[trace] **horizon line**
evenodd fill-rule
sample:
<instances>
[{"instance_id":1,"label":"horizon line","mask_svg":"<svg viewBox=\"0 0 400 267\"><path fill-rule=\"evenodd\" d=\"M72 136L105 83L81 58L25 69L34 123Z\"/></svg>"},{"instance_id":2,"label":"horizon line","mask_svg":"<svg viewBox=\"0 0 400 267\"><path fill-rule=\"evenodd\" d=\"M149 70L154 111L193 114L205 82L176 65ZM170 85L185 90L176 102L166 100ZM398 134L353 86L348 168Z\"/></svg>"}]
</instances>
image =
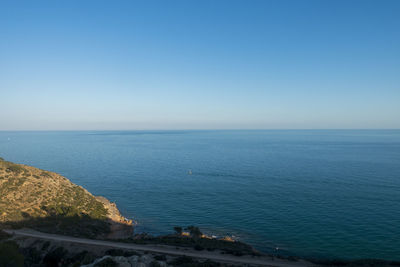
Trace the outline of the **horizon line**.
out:
<instances>
[{"instance_id":1,"label":"horizon line","mask_svg":"<svg viewBox=\"0 0 400 267\"><path fill-rule=\"evenodd\" d=\"M4 130L0 130L0 132L75 132L79 131L83 132L88 131L143 131L265 131L269 130L273 131L286 130L305 130L303 131L310 130L400 130L400 128L248 128L238 129L234 128L226 129L221 128L211 129L200 129L192 128L194 129L186 128L180 129L54 129L32 130L27 129L19 130L14 130L10 129Z\"/></svg>"}]
</instances>

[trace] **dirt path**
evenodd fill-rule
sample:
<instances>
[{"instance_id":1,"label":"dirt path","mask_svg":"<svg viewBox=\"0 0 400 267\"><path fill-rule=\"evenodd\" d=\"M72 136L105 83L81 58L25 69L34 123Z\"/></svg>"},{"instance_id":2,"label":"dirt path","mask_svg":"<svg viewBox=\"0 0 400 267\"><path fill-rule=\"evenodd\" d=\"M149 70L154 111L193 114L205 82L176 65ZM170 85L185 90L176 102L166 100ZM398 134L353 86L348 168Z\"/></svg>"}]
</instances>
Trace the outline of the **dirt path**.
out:
<instances>
[{"instance_id":1,"label":"dirt path","mask_svg":"<svg viewBox=\"0 0 400 267\"><path fill-rule=\"evenodd\" d=\"M4 230L5 232L19 236L31 237L43 239L67 242L90 245L101 246L142 251L179 256L187 256L195 258L208 259L220 262L225 262L234 264L247 265L245 264L276 267L294 267L315 266L310 263L303 261L294 262L277 259L272 259L269 257L256 257L244 256L240 257L224 254L218 254L214 252L202 251L191 251L179 250L174 247L159 245L158 246L152 245L143 245L128 243L98 240L89 239L57 235L44 233L26 229L19 230Z\"/></svg>"}]
</instances>

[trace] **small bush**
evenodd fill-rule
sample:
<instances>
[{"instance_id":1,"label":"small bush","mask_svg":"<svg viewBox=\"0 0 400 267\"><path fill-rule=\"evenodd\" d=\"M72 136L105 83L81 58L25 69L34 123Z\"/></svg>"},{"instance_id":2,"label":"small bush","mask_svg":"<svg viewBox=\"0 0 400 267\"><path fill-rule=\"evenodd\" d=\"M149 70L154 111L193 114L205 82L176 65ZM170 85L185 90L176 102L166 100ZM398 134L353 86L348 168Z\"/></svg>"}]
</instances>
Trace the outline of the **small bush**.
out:
<instances>
[{"instance_id":1,"label":"small bush","mask_svg":"<svg viewBox=\"0 0 400 267\"><path fill-rule=\"evenodd\" d=\"M150 261L149 267L161 267L161 264L160 263L156 261L152 261L151 263Z\"/></svg>"},{"instance_id":2,"label":"small bush","mask_svg":"<svg viewBox=\"0 0 400 267\"><path fill-rule=\"evenodd\" d=\"M200 246L202 245L196 244L194 247L194 249L200 251L204 250L204 247Z\"/></svg>"},{"instance_id":3,"label":"small bush","mask_svg":"<svg viewBox=\"0 0 400 267\"><path fill-rule=\"evenodd\" d=\"M36 248L32 247L30 247L22 249L22 253L24 256L24 265L27 266L39 266L40 262L41 264L42 257L41 253Z\"/></svg>"},{"instance_id":4,"label":"small bush","mask_svg":"<svg viewBox=\"0 0 400 267\"><path fill-rule=\"evenodd\" d=\"M48 241L46 241L42 246L41 250L45 250L50 246L50 242Z\"/></svg>"},{"instance_id":5,"label":"small bush","mask_svg":"<svg viewBox=\"0 0 400 267\"><path fill-rule=\"evenodd\" d=\"M185 256L182 256L178 257L169 262L170 265L177 266L186 264L190 264L195 262L191 257Z\"/></svg>"},{"instance_id":6,"label":"small bush","mask_svg":"<svg viewBox=\"0 0 400 267\"><path fill-rule=\"evenodd\" d=\"M155 255L154 258L155 260L162 261L166 261L167 259L165 255Z\"/></svg>"},{"instance_id":7,"label":"small bush","mask_svg":"<svg viewBox=\"0 0 400 267\"><path fill-rule=\"evenodd\" d=\"M58 262L59 264L67 253L67 251L62 247L58 247L58 248L50 252L44 257L43 261L46 266L58 266Z\"/></svg>"},{"instance_id":8,"label":"small bush","mask_svg":"<svg viewBox=\"0 0 400 267\"><path fill-rule=\"evenodd\" d=\"M238 257L245 255L240 251L230 251L228 253L233 255L236 256L240 256Z\"/></svg>"},{"instance_id":9,"label":"small bush","mask_svg":"<svg viewBox=\"0 0 400 267\"><path fill-rule=\"evenodd\" d=\"M106 258L99 262L94 265L96 267L116 267L119 265L111 258Z\"/></svg>"},{"instance_id":10,"label":"small bush","mask_svg":"<svg viewBox=\"0 0 400 267\"><path fill-rule=\"evenodd\" d=\"M120 249L110 249L105 252L106 255L115 256L122 256L124 255L124 251Z\"/></svg>"},{"instance_id":11,"label":"small bush","mask_svg":"<svg viewBox=\"0 0 400 267\"><path fill-rule=\"evenodd\" d=\"M7 233L2 230L0 230L0 240L4 240L10 238L11 236L11 235Z\"/></svg>"},{"instance_id":12,"label":"small bush","mask_svg":"<svg viewBox=\"0 0 400 267\"><path fill-rule=\"evenodd\" d=\"M18 245L14 242L7 242L3 243L0 243L0 266L11 266L20 267L24 266L24 257L19 251Z\"/></svg>"},{"instance_id":13,"label":"small bush","mask_svg":"<svg viewBox=\"0 0 400 267\"><path fill-rule=\"evenodd\" d=\"M192 237L198 237L202 236L202 232L200 231L199 227L193 226L189 226L185 229L189 230L190 233Z\"/></svg>"},{"instance_id":14,"label":"small bush","mask_svg":"<svg viewBox=\"0 0 400 267\"><path fill-rule=\"evenodd\" d=\"M77 266L81 266L82 263L83 264L89 264L96 260L96 257L91 253L85 250L77 254L71 258L71 261L77 263L81 263L81 264L77 264Z\"/></svg>"},{"instance_id":15,"label":"small bush","mask_svg":"<svg viewBox=\"0 0 400 267\"><path fill-rule=\"evenodd\" d=\"M183 230L182 227L176 226L175 226L174 229L175 232L180 235L180 233L181 235Z\"/></svg>"},{"instance_id":16,"label":"small bush","mask_svg":"<svg viewBox=\"0 0 400 267\"><path fill-rule=\"evenodd\" d=\"M8 169L8 171L16 173L20 173L25 171L26 170L22 167L18 165L11 165L7 167L6 172Z\"/></svg>"},{"instance_id":17,"label":"small bush","mask_svg":"<svg viewBox=\"0 0 400 267\"><path fill-rule=\"evenodd\" d=\"M105 252L106 255L115 256L121 256L128 257L136 255L140 255L140 254L134 251L127 251L120 249L110 249Z\"/></svg>"},{"instance_id":18,"label":"small bush","mask_svg":"<svg viewBox=\"0 0 400 267\"><path fill-rule=\"evenodd\" d=\"M198 267L214 267L221 266L221 264L220 263L209 260L207 260L201 263L197 264Z\"/></svg>"},{"instance_id":19,"label":"small bush","mask_svg":"<svg viewBox=\"0 0 400 267\"><path fill-rule=\"evenodd\" d=\"M39 175L41 176L50 178L51 176L48 172L44 171Z\"/></svg>"}]
</instances>

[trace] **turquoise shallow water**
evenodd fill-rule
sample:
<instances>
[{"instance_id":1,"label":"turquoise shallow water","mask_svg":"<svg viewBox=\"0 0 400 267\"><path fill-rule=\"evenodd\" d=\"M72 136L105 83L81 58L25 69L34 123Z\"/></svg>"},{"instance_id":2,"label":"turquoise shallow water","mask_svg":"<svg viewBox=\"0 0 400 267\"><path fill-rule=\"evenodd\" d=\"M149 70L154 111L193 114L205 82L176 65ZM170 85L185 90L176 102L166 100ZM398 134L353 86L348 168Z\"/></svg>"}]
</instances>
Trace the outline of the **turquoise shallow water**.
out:
<instances>
[{"instance_id":1,"label":"turquoise shallow water","mask_svg":"<svg viewBox=\"0 0 400 267\"><path fill-rule=\"evenodd\" d=\"M116 202L123 214L139 221L139 229L155 233L168 233L176 225L197 225L209 233L234 235L264 251L268 251L277 246L283 251L302 256L324 257L400 259L400 130L358 130L284 131L272 130L268 131L166 131L60 132L0 132L0 156L8 160L58 172L97 195L102 195Z\"/></svg>"}]
</instances>

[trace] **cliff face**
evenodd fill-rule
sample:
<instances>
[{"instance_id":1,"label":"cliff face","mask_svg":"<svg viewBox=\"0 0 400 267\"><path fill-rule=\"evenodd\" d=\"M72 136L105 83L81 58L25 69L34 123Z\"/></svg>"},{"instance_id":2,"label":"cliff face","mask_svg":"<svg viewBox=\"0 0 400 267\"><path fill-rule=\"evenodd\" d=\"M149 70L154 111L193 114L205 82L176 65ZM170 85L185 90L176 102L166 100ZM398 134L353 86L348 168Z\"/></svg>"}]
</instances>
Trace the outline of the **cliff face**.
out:
<instances>
[{"instance_id":1,"label":"cliff face","mask_svg":"<svg viewBox=\"0 0 400 267\"><path fill-rule=\"evenodd\" d=\"M132 225L133 221L126 218L121 215L115 203L112 203L107 199L101 196L96 196L96 199L104 205L108 212L107 215L109 222L111 223L110 228L110 232L107 236L107 238L112 239L122 239L132 235L133 233L133 229Z\"/></svg>"},{"instance_id":2,"label":"cliff face","mask_svg":"<svg viewBox=\"0 0 400 267\"><path fill-rule=\"evenodd\" d=\"M49 232L77 235L83 235L93 237L113 237L120 238L127 237L132 231L132 221L128 220L121 216L117 208L104 198L100 197L96 198L85 189L72 183L66 178L56 173L43 170L29 166L8 162L0 159L0 224L5 226L20 227L30 227Z\"/></svg>"}]
</instances>

